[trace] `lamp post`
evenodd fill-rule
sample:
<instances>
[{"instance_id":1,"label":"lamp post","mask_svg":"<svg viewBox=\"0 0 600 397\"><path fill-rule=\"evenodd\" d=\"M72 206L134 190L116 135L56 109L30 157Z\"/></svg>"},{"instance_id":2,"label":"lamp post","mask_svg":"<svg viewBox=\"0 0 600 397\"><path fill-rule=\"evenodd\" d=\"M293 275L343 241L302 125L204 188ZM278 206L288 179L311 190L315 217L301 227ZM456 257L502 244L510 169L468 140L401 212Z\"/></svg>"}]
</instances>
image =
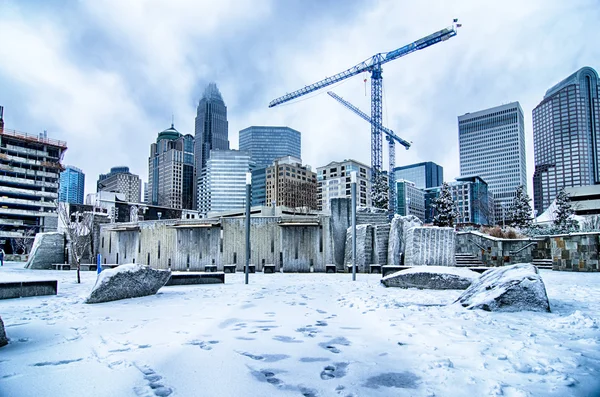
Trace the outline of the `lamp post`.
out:
<instances>
[{"instance_id":1,"label":"lamp post","mask_svg":"<svg viewBox=\"0 0 600 397\"><path fill-rule=\"evenodd\" d=\"M245 227L246 246L245 251L246 249L245 276L245 284L248 284L249 272L250 250L250 207L251 185L251 179L252 175L249 171L246 175L246 229Z\"/></svg>"},{"instance_id":2,"label":"lamp post","mask_svg":"<svg viewBox=\"0 0 600 397\"><path fill-rule=\"evenodd\" d=\"M351 171L351 191L352 213L352 280L355 281L356 279L356 193L357 179L357 175L356 171Z\"/></svg>"}]
</instances>

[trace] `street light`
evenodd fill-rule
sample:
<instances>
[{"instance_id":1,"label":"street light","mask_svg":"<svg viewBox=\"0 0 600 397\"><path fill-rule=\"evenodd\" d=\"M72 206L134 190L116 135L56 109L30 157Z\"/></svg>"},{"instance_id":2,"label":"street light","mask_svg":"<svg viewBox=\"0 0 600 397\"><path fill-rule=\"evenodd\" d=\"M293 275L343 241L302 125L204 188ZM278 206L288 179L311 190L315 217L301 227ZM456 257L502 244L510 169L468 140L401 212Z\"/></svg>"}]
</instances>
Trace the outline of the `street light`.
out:
<instances>
[{"instance_id":1,"label":"street light","mask_svg":"<svg viewBox=\"0 0 600 397\"><path fill-rule=\"evenodd\" d=\"M356 171L351 171L351 191L352 213L352 278L354 282L356 279L356 193L357 179L357 175Z\"/></svg>"},{"instance_id":2,"label":"street light","mask_svg":"<svg viewBox=\"0 0 600 397\"><path fill-rule=\"evenodd\" d=\"M246 238L246 252L245 275L245 284L248 284L249 272L250 250L250 207L251 185L251 181L252 175L249 171L246 175L246 226L245 236Z\"/></svg>"}]
</instances>

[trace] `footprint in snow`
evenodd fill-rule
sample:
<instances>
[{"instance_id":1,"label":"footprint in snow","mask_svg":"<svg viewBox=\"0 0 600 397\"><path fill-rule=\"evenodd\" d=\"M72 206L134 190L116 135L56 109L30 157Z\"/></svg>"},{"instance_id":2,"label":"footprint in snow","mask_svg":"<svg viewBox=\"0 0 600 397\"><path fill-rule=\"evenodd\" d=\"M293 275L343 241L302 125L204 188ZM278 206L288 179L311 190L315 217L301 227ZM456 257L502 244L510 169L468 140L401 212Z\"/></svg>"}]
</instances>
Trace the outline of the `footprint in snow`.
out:
<instances>
[{"instance_id":1,"label":"footprint in snow","mask_svg":"<svg viewBox=\"0 0 600 397\"><path fill-rule=\"evenodd\" d=\"M137 367L144 376L144 378L148 383L148 388L144 388L138 387L134 388L134 392L135 392L137 396L149 396L166 397L172 394L173 392L172 388L165 386L163 381L163 377L158 374L151 368L147 366Z\"/></svg>"},{"instance_id":2,"label":"footprint in snow","mask_svg":"<svg viewBox=\"0 0 600 397\"><path fill-rule=\"evenodd\" d=\"M335 378L341 378L345 376L347 371L348 363L341 362L326 366L320 375L321 379L325 380L329 380Z\"/></svg>"},{"instance_id":3,"label":"footprint in snow","mask_svg":"<svg viewBox=\"0 0 600 397\"><path fill-rule=\"evenodd\" d=\"M274 340L286 343L303 343L303 341L301 340L296 339L292 337L288 336L277 335L272 338Z\"/></svg>"}]
</instances>

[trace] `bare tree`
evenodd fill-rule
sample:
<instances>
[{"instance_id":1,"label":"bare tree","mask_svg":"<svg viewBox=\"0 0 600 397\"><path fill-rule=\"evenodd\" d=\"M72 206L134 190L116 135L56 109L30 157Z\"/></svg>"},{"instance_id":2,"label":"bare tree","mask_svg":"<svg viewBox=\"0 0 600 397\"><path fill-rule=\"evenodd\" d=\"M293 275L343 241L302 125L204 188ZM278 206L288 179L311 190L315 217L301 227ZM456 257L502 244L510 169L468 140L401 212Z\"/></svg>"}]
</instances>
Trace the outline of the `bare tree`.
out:
<instances>
[{"instance_id":1,"label":"bare tree","mask_svg":"<svg viewBox=\"0 0 600 397\"><path fill-rule=\"evenodd\" d=\"M24 231L22 237L15 237L11 239L11 246L14 254L28 254L32 246L33 240L34 235L35 236L36 232L36 228L29 228Z\"/></svg>"},{"instance_id":2,"label":"bare tree","mask_svg":"<svg viewBox=\"0 0 600 397\"><path fill-rule=\"evenodd\" d=\"M59 217L63 225L69 248L69 254L70 258L69 262L74 261L77 267L77 282L80 283L80 269L81 261L86 252L91 250L93 221L93 213L85 211L83 212L78 211L70 213L68 204L60 203L57 207Z\"/></svg>"}]
</instances>

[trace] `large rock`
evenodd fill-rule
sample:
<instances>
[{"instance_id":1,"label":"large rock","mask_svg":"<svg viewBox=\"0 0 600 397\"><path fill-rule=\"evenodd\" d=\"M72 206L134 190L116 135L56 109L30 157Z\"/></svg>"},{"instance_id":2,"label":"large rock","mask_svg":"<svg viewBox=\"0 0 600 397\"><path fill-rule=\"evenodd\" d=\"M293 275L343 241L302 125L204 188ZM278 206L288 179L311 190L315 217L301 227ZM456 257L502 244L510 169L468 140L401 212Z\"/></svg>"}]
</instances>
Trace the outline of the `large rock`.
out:
<instances>
[{"instance_id":1,"label":"large rock","mask_svg":"<svg viewBox=\"0 0 600 397\"><path fill-rule=\"evenodd\" d=\"M402 254L404 254L406 234L408 230L413 227L422 226L422 223L420 219L413 215L403 216L396 214L391 222L389 237L388 252L387 265L394 265L398 266L402 264Z\"/></svg>"},{"instance_id":2,"label":"large rock","mask_svg":"<svg viewBox=\"0 0 600 397\"><path fill-rule=\"evenodd\" d=\"M399 271L382 278L381 283L387 287L413 288L442 290L447 289L466 289L476 280L481 276L479 274L468 269L443 266L421 266Z\"/></svg>"},{"instance_id":3,"label":"large rock","mask_svg":"<svg viewBox=\"0 0 600 397\"><path fill-rule=\"evenodd\" d=\"M437 227L430 226L426 227L413 227L409 229L406 234L405 244L406 244L404 266L455 266L455 252L456 238L454 229L447 227Z\"/></svg>"},{"instance_id":4,"label":"large rock","mask_svg":"<svg viewBox=\"0 0 600 397\"><path fill-rule=\"evenodd\" d=\"M0 317L0 347L4 346L8 344L8 340L6 336L4 325L2 320Z\"/></svg>"},{"instance_id":5,"label":"large rock","mask_svg":"<svg viewBox=\"0 0 600 397\"><path fill-rule=\"evenodd\" d=\"M51 264L58 264L66 262L64 254L65 250L65 239L63 234L58 232L37 233L29 255L28 261L24 267L31 269L51 269Z\"/></svg>"},{"instance_id":6,"label":"large rock","mask_svg":"<svg viewBox=\"0 0 600 397\"><path fill-rule=\"evenodd\" d=\"M138 264L125 264L112 269L102 271L98 276L95 284L89 296L86 300L86 303L99 303L129 298L146 296L155 294L160 288L166 284L171 275L171 270L159 270Z\"/></svg>"},{"instance_id":7,"label":"large rock","mask_svg":"<svg viewBox=\"0 0 600 397\"><path fill-rule=\"evenodd\" d=\"M550 306L543 281L536 267L530 264L522 263L488 270L459 297L456 302L469 309L482 309L488 311L504 311L508 312L529 311L550 312Z\"/></svg>"},{"instance_id":8,"label":"large rock","mask_svg":"<svg viewBox=\"0 0 600 397\"><path fill-rule=\"evenodd\" d=\"M374 225L373 240L373 263L381 265L387 265L388 248L390 229L390 223L387 224L378 224Z\"/></svg>"},{"instance_id":9,"label":"large rock","mask_svg":"<svg viewBox=\"0 0 600 397\"><path fill-rule=\"evenodd\" d=\"M369 225L357 225L356 230L356 263L358 272L367 272L370 264L373 262L373 226ZM345 248L345 265L352 264L352 227L347 228L347 234Z\"/></svg>"}]
</instances>

